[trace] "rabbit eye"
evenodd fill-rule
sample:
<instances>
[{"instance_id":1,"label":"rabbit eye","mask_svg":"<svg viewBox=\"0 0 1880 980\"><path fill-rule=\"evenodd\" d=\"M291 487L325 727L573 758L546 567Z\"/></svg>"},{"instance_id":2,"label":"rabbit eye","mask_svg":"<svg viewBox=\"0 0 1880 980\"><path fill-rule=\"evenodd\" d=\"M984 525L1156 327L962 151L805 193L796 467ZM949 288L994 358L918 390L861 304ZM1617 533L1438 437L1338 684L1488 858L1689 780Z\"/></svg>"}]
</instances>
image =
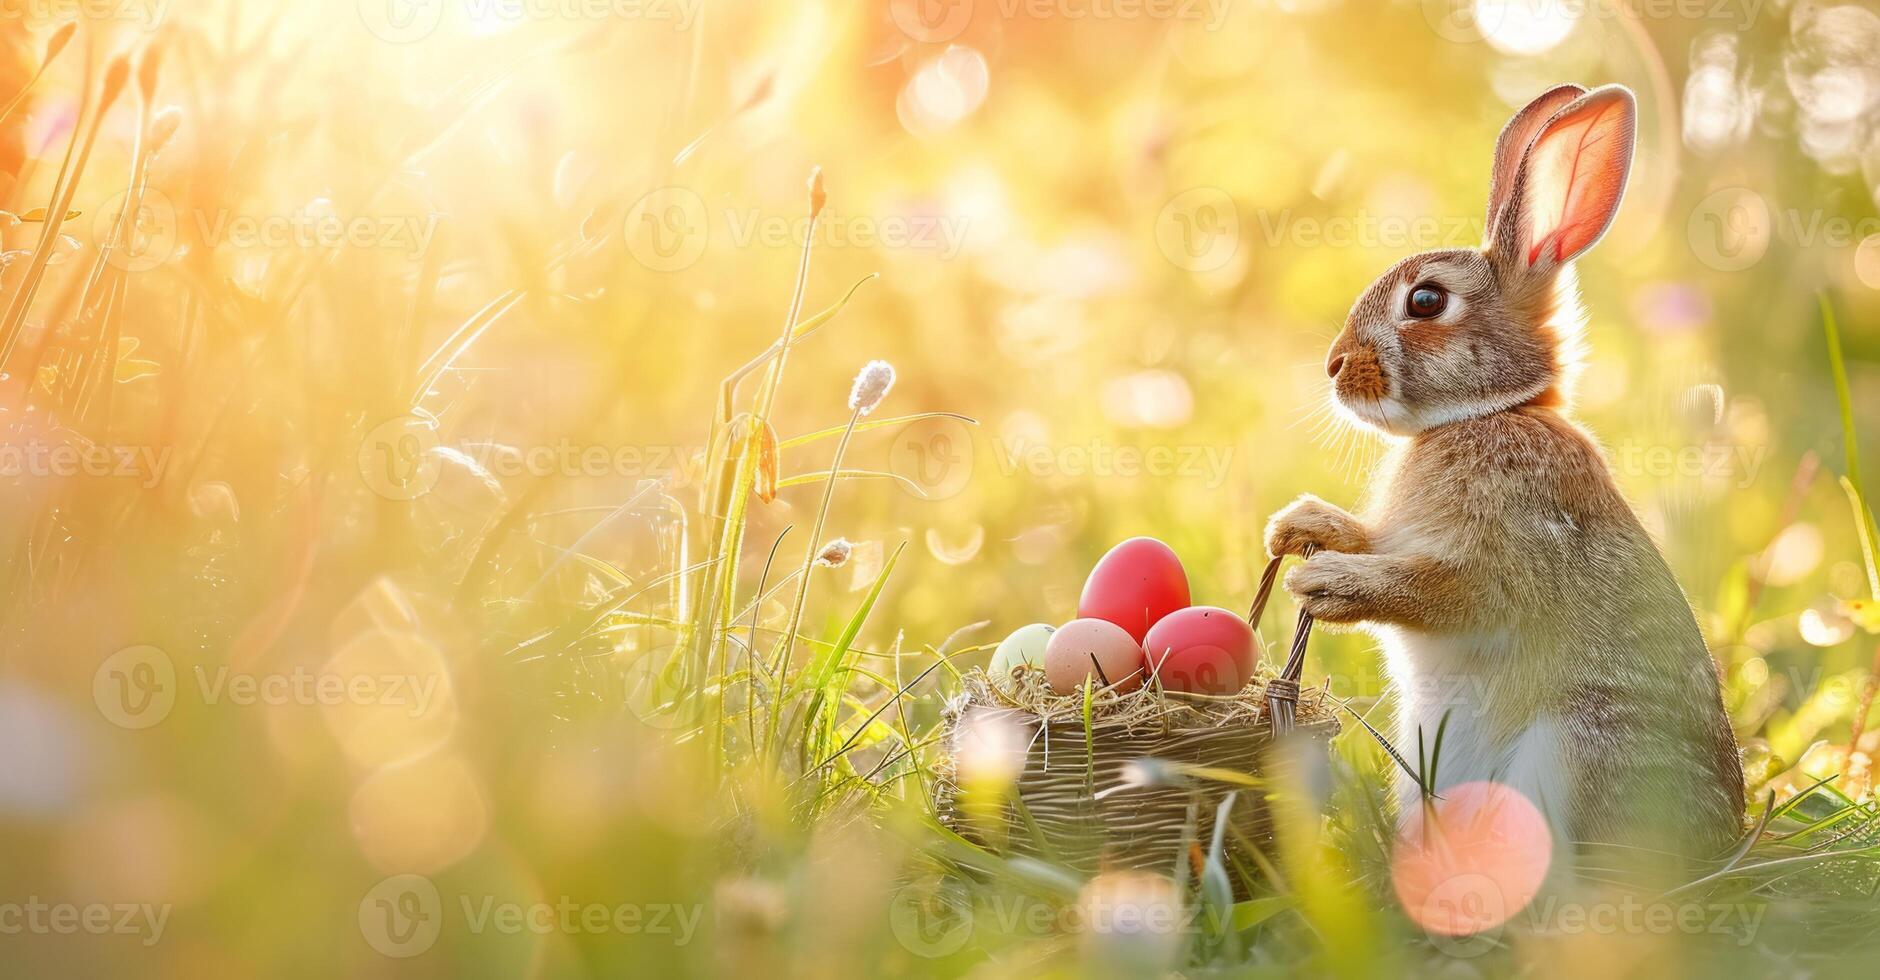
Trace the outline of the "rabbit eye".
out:
<instances>
[{"instance_id":1,"label":"rabbit eye","mask_svg":"<svg viewBox=\"0 0 1880 980\"><path fill-rule=\"evenodd\" d=\"M1440 315L1446 307L1448 296L1447 292L1433 283L1424 283L1416 286L1410 291L1407 301L1407 313L1411 318L1426 319Z\"/></svg>"}]
</instances>

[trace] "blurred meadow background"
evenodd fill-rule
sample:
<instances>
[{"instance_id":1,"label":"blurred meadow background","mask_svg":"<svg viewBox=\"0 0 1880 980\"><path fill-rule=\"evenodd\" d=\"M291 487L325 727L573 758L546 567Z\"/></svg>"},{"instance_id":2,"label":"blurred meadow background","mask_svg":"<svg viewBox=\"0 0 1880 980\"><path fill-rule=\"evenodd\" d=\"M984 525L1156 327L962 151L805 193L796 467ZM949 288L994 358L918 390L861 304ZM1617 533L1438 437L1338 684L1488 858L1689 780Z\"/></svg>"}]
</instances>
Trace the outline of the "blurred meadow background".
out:
<instances>
[{"instance_id":1,"label":"blurred meadow background","mask_svg":"<svg viewBox=\"0 0 1880 980\"><path fill-rule=\"evenodd\" d=\"M0 974L153 976L1054 975L1195 972L1851 971L1874 957L1874 866L1798 883L1817 838L1718 870L1703 886L1742 928L1510 936L1485 947L1431 941L1403 919L1347 808L1389 777L1389 762L1355 723L1297 817L1276 873L1222 925L1124 940L1078 928L1069 910L1108 887L1180 907L1196 900L1138 879L1090 884L972 850L927 816L941 703L1009 630L1069 618L1089 565L1125 536L1157 535L1184 557L1198 601L1243 609L1254 595L1265 517L1302 491L1354 506L1381 446L1328 413L1322 355L1362 287L1406 253L1478 243L1492 141L1512 109L1558 81L1628 84L1641 100L1637 168L1617 226L1579 266L1591 316L1579 406L1700 613L1747 756L1755 807L1833 777L1841 839L1870 832L1875 583L1843 475L1859 479L1855 431L1880 432L1880 3L1768 0L18 0L0 34ZM1363 713L1388 697L1369 638L1315 636L1306 674ZM870 360L892 363L896 382L866 418L850 411L851 382ZM1282 600L1263 626L1271 660L1291 615Z\"/></svg>"}]
</instances>

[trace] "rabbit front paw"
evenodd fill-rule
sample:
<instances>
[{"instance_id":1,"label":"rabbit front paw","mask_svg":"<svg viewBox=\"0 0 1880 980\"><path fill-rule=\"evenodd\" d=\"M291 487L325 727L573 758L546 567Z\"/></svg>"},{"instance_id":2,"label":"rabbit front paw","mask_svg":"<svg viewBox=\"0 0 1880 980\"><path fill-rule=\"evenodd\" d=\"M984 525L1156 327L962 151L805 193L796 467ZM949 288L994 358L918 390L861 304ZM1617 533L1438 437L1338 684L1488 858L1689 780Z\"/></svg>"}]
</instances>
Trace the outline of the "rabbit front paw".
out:
<instances>
[{"instance_id":1,"label":"rabbit front paw","mask_svg":"<svg viewBox=\"0 0 1880 980\"><path fill-rule=\"evenodd\" d=\"M1310 613L1316 620L1330 624L1349 624L1373 618L1371 604L1367 601L1369 576L1364 556L1329 552L1315 555L1291 571L1285 579L1285 586L1303 610Z\"/></svg>"},{"instance_id":2,"label":"rabbit front paw","mask_svg":"<svg viewBox=\"0 0 1880 980\"><path fill-rule=\"evenodd\" d=\"M1274 556L1302 554L1310 547L1318 551L1357 554L1369 551L1369 536L1362 524L1349 513L1310 494L1302 496L1273 516L1267 525L1265 541L1268 554Z\"/></svg>"}]
</instances>

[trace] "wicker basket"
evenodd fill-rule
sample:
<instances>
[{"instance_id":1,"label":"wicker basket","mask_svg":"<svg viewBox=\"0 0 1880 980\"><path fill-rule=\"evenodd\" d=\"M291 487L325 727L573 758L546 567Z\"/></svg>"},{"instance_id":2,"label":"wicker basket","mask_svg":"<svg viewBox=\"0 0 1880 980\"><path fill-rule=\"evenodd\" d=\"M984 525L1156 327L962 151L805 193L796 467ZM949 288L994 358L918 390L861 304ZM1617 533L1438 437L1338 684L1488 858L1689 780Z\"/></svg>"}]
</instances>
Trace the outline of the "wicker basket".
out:
<instances>
[{"instance_id":1,"label":"wicker basket","mask_svg":"<svg viewBox=\"0 0 1880 980\"><path fill-rule=\"evenodd\" d=\"M1039 671L1020 667L1003 687L978 670L967 675L963 690L945 708L947 758L940 768L936 803L939 819L956 832L983 845L1038 856L1086 873L1126 869L1168 872L1183 858L1184 841L1208 842L1220 801L1237 786L1217 779L1179 777L1187 767L1204 767L1258 776L1271 765L1267 753L1278 733L1292 732L1322 742L1340 730L1324 689L1301 692L1298 683L1312 620L1302 612L1285 665L1275 672L1270 667L1235 696L1214 697L1164 692L1154 682L1130 694L1100 693L1092 704L1087 738L1082 697L1053 695ZM957 771L961 755L985 724L1023 740L1023 765L998 814L969 814ZM1259 842L1271 837L1262 792L1240 792L1229 814L1228 841ZM1258 622L1279 568L1276 559L1267 568L1248 620Z\"/></svg>"}]
</instances>

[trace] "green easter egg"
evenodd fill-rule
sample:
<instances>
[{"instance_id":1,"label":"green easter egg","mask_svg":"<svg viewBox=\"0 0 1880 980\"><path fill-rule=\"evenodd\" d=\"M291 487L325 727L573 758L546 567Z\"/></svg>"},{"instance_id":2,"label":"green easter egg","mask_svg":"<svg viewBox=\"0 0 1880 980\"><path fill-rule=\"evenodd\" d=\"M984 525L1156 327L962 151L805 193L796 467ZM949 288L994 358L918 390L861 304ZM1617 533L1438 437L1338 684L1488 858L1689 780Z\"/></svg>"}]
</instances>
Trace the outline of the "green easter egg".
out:
<instances>
[{"instance_id":1,"label":"green easter egg","mask_svg":"<svg viewBox=\"0 0 1880 980\"><path fill-rule=\"evenodd\" d=\"M1009 677L1013 668L1020 664L1026 664L1039 669L1043 669L1045 649L1055 629L1052 625L1035 623L1018 629L999 644L991 660L988 671L994 679L1003 680Z\"/></svg>"}]
</instances>

